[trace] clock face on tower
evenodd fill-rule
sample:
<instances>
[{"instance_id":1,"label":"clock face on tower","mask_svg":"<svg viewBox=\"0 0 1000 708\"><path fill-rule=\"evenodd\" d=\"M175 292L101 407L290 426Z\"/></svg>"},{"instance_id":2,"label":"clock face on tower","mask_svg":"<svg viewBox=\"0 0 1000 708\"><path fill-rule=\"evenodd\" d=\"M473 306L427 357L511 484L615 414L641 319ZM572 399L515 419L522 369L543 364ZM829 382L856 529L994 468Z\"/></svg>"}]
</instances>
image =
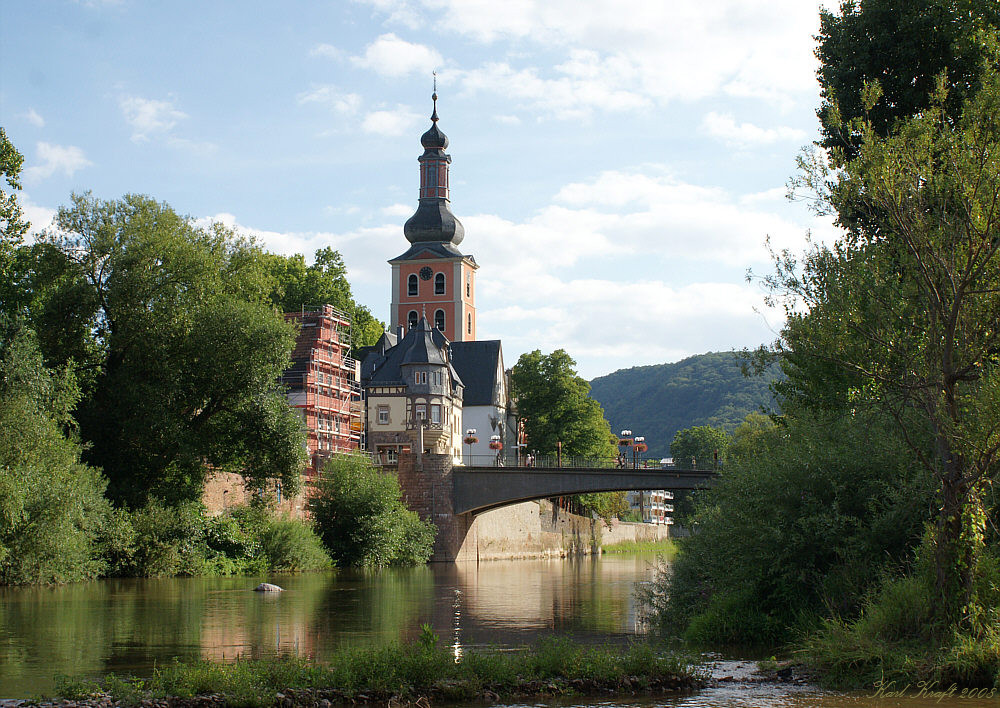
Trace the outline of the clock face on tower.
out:
<instances>
[{"instance_id":1,"label":"clock face on tower","mask_svg":"<svg viewBox=\"0 0 1000 708\"><path fill-rule=\"evenodd\" d=\"M420 269L419 274L420 278L425 281L430 280L432 276L432 271L430 267L426 266Z\"/></svg>"}]
</instances>

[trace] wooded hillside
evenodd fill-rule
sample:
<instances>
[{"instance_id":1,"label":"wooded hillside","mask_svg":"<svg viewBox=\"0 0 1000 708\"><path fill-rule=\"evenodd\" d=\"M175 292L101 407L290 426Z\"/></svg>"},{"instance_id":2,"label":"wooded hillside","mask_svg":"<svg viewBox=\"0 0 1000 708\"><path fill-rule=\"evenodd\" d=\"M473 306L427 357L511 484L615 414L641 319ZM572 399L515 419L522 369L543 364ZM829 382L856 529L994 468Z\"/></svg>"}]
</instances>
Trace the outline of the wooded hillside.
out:
<instances>
[{"instance_id":1,"label":"wooded hillside","mask_svg":"<svg viewBox=\"0 0 1000 708\"><path fill-rule=\"evenodd\" d=\"M759 377L744 377L736 352L712 352L701 355L696 355L675 363L636 367L620 370L591 381L591 396L601 404L614 433L626 428L645 437L649 448L648 457L668 457L671 440L677 431L696 425L708 425L733 430L748 413L771 407L773 399L768 387L778 372L774 369Z\"/></svg>"}]
</instances>

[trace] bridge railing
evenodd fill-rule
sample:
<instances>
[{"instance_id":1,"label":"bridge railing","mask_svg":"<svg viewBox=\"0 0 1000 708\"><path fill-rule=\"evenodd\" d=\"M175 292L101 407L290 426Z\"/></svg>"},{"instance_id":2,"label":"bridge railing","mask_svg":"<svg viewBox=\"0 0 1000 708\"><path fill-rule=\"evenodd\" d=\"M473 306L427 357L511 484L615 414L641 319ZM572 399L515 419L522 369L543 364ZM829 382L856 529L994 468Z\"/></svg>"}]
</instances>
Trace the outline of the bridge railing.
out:
<instances>
[{"instance_id":1,"label":"bridge railing","mask_svg":"<svg viewBox=\"0 0 1000 708\"><path fill-rule=\"evenodd\" d=\"M663 469L662 465L657 461L639 461L635 463L631 460L621 462L618 458L612 457L542 456L531 456L502 453L485 455L463 455L463 465L470 467L508 467L527 468L534 467L543 468L612 469Z\"/></svg>"}]
</instances>

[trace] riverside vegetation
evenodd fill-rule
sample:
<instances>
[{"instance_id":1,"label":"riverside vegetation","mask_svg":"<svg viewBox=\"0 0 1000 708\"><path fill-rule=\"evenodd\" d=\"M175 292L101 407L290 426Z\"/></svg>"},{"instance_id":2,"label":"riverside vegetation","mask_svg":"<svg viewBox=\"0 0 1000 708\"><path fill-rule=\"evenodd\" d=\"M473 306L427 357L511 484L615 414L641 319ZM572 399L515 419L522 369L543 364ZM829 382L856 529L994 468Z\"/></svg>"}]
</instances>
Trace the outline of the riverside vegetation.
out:
<instances>
[{"instance_id":1,"label":"riverside vegetation","mask_svg":"<svg viewBox=\"0 0 1000 708\"><path fill-rule=\"evenodd\" d=\"M690 524L694 529L651 597L663 626L697 642L786 645L833 685L871 687L878 681L915 685L920 679L972 687L1000 687L1000 536L996 527L1000 439L1000 179L1000 8L993 3L868 0L842 3L839 13L823 12L820 32L823 144L800 159L801 176L792 182L793 193L808 197L820 212L834 215L844 234L830 245L814 244L800 261L788 253L775 254L775 274L762 280L788 319L775 346L746 355L759 368L778 363L784 377L773 384L778 406L765 426L757 424L729 443L722 478L713 489L700 493Z\"/></svg>"},{"instance_id":2,"label":"riverside vegetation","mask_svg":"<svg viewBox=\"0 0 1000 708\"><path fill-rule=\"evenodd\" d=\"M315 705L323 701L346 704L369 703L412 703L425 699L448 701L492 700L521 696L655 694L697 688L706 678L699 668L681 656L660 652L646 644L635 644L625 649L585 647L565 639L550 639L527 651L482 650L465 652L458 661L448 647L443 647L431 629L425 624L420 640L414 644L388 646L375 649L345 649L321 664L296 657L226 663L209 662L179 663L157 669L152 679L109 676L98 682L64 680L57 690L61 697L78 700L98 700L106 698L134 705L148 699L167 699L181 703L200 696L212 695L205 703L265 707L288 701L293 705Z\"/></svg>"},{"instance_id":3,"label":"riverside vegetation","mask_svg":"<svg viewBox=\"0 0 1000 708\"><path fill-rule=\"evenodd\" d=\"M0 584L52 584L102 577L225 574L321 569L334 563L371 565L424 562L429 554L431 527L400 512L398 484L356 461L352 487L333 469L313 500L320 504L339 494L385 496L380 507L364 507L365 519L327 504L318 524L274 517L267 511L278 484L287 497L300 491L305 434L276 382L288 365L296 331L280 315L309 303L328 302L352 314L355 342L365 345L379 336L383 326L353 300L339 253L323 248L308 267L303 257L269 254L253 241L218 224L204 228L147 197L128 195L114 202L74 194L71 206L59 209L54 226L29 244L22 241L28 229L16 197L22 158L0 127L0 362ZM256 501L211 518L199 503L205 480L212 470L240 473ZM324 524L367 528L350 536L350 549L332 542Z\"/></svg>"}]
</instances>

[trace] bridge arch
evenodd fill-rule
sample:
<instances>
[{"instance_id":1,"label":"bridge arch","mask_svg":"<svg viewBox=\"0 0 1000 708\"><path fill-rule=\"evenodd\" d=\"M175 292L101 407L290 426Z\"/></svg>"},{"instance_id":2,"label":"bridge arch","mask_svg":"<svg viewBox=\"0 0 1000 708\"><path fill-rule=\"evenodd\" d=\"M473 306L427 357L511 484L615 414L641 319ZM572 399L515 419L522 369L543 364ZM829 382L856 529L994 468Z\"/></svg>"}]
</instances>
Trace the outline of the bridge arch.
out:
<instances>
[{"instance_id":1,"label":"bridge arch","mask_svg":"<svg viewBox=\"0 0 1000 708\"><path fill-rule=\"evenodd\" d=\"M634 469L467 467L455 466L452 470L453 493L452 497L453 513L457 515L480 513L512 504L552 497L589 493L641 490L689 490L710 485L718 474L711 470L650 470Z\"/></svg>"}]
</instances>

